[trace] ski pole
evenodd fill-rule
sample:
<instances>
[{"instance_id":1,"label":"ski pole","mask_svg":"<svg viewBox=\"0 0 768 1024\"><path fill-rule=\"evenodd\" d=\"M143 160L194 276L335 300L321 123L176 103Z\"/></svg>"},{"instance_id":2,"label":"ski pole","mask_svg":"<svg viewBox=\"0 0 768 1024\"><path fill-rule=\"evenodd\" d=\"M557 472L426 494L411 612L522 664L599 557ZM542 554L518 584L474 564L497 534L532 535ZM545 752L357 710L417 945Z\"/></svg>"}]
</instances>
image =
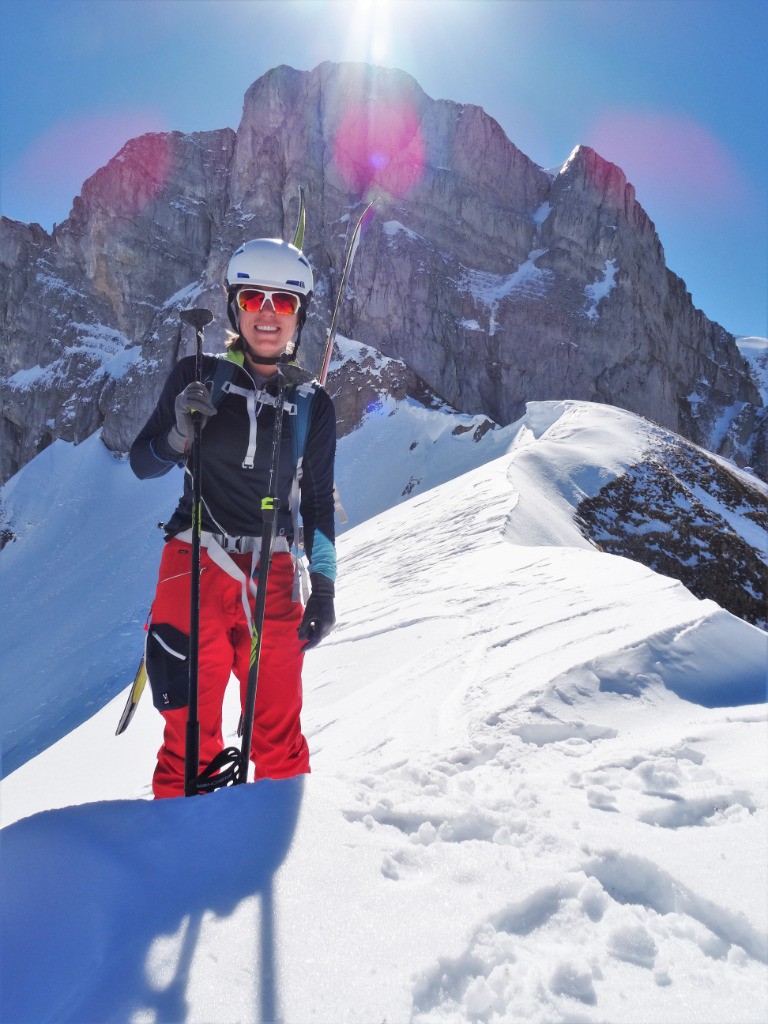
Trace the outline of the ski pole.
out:
<instances>
[{"instance_id":1,"label":"ski pole","mask_svg":"<svg viewBox=\"0 0 768 1024\"><path fill-rule=\"evenodd\" d=\"M198 691L200 589L201 492L201 438L202 426L200 412L192 412L193 442L189 460L192 480L192 556L190 598L190 634L188 711L185 754L185 796L196 795L199 769L199 746ZM180 320L196 329L196 343L195 380L200 381L202 377L202 352L204 329L213 319L212 311L203 308L180 311Z\"/></svg>"},{"instance_id":2,"label":"ski pole","mask_svg":"<svg viewBox=\"0 0 768 1024\"><path fill-rule=\"evenodd\" d=\"M282 434L284 402L284 382L281 374L278 379L278 395L275 407L275 422L273 432L271 458L267 492L261 503L263 528L258 569L258 581L253 622L253 630L248 678L242 718L241 771L233 784L241 784L247 781L247 768L250 758L262 639L268 579L275 539L279 499L277 495L279 462Z\"/></svg>"}]
</instances>

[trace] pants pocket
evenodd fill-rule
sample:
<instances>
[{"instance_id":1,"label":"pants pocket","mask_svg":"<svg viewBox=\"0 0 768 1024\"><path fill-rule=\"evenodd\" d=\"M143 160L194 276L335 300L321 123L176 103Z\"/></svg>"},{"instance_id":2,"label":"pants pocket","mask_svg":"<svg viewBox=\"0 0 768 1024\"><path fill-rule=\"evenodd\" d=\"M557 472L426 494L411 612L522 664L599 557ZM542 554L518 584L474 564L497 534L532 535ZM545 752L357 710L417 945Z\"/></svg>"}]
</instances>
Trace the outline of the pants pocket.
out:
<instances>
[{"instance_id":1,"label":"pants pocket","mask_svg":"<svg viewBox=\"0 0 768 1024\"><path fill-rule=\"evenodd\" d=\"M188 636L173 626L166 623L152 623L148 633L146 645L146 669L152 692L154 705L160 712L182 708L188 706L189 680L189 660L190 640Z\"/></svg>"}]
</instances>

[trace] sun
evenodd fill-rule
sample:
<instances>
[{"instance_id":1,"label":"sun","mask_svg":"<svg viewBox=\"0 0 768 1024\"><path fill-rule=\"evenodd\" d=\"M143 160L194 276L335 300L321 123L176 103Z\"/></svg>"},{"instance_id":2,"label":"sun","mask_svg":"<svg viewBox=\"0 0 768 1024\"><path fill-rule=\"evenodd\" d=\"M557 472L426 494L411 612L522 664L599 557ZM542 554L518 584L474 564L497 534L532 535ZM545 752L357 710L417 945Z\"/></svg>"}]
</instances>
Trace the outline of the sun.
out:
<instances>
[{"instance_id":1,"label":"sun","mask_svg":"<svg viewBox=\"0 0 768 1024\"><path fill-rule=\"evenodd\" d=\"M391 0L356 0L347 40L347 49L352 59L361 59L367 62L377 64L385 63L390 59L392 51L392 7Z\"/></svg>"}]
</instances>

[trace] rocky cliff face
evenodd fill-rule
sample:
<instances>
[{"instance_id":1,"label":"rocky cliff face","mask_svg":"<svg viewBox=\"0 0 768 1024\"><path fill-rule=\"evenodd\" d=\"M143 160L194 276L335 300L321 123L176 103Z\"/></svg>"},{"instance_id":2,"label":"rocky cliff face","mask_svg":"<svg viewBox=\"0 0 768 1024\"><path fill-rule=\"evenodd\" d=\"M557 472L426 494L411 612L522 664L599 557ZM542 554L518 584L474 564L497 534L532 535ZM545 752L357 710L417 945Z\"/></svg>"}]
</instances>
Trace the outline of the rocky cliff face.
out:
<instances>
[{"instance_id":1,"label":"rocky cliff face","mask_svg":"<svg viewBox=\"0 0 768 1024\"><path fill-rule=\"evenodd\" d=\"M587 148L578 147L557 175L546 172L526 158L480 108L431 99L404 73L357 65L323 64L308 74L281 66L248 89L238 132L150 135L134 140L85 183L68 220L48 234L38 226L0 221L0 480L4 480L57 436L77 442L101 426L108 447L125 450L151 410L166 373L190 340L180 334L179 308L208 305L217 317L207 332L208 348L221 348L227 325L221 284L229 254L247 237L292 235L300 185L306 189L308 209L307 249L318 284L299 359L311 370L317 365L350 225L368 197L379 195L378 211L359 249L339 330L407 363L413 373L407 391L419 395L426 386L460 411L484 414L503 424L520 416L526 400L574 398L610 403L635 411L763 473L768 472L765 414L758 391L732 337L694 308L683 282L667 269L659 238L621 171Z\"/></svg>"}]
</instances>

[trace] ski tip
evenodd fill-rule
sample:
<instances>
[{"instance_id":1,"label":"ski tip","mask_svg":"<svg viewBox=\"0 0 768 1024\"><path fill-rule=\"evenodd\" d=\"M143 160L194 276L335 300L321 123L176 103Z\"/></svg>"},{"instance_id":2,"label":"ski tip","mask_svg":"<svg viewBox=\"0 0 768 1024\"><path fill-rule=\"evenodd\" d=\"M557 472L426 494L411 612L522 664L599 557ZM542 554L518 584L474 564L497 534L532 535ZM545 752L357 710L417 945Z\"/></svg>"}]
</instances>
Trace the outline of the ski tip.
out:
<instances>
[{"instance_id":1,"label":"ski tip","mask_svg":"<svg viewBox=\"0 0 768 1024\"><path fill-rule=\"evenodd\" d=\"M299 249L303 249L303 245L306 226L306 213L305 194L304 187L300 186L299 190L300 196L300 205L296 228L294 235L293 242L294 246Z\"/></svg>"}]
</instances>

